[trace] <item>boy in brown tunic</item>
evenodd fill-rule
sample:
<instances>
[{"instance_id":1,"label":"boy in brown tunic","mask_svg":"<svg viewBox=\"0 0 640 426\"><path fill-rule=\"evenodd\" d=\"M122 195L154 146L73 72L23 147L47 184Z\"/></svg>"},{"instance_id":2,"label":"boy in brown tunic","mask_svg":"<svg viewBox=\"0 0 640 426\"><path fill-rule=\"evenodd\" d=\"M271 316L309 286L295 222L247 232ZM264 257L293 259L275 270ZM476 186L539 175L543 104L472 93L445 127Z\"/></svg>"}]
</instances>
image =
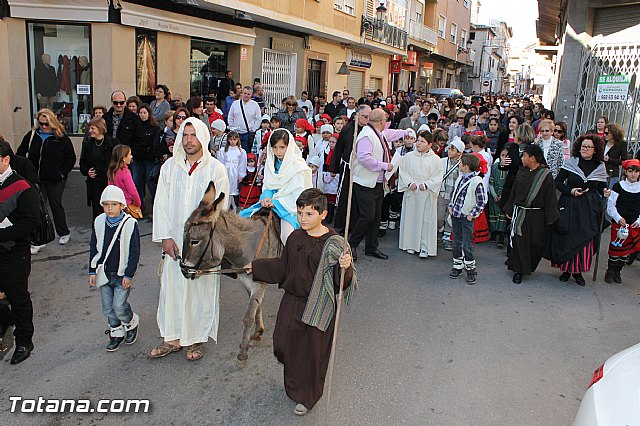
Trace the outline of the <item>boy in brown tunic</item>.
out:
<instances>
[{"instance_id":1,"label":"boy in brown tunic","mask_svg":"<svg viewBox=\"0 0 640 426\"><path fill-rule=\"evenodd\" d=\"M322 331L323 325L311 326L302 318L311 295L317 270L325 263L322 255L325 244L337 232L321 224L327 214L327 200L322 191L313 188L303 191L297 200L297 218L301 228L296 230L290 235L280 258L258 259L245 266L246 272L253 272L253 280L269 283L277 283L285 291L278 312L273 338L275 356L284 366L284 384L287 395L297 404L294 411L298 415L305 415L322 397L334 330L335 317L331 314L326 331ZM340 267L346 268L345 281L345 288L350 285L353 274L351 254L340 255L338 264L333 265L333 280L334 294L339 292Z\"/></svg>"}]
</instances>

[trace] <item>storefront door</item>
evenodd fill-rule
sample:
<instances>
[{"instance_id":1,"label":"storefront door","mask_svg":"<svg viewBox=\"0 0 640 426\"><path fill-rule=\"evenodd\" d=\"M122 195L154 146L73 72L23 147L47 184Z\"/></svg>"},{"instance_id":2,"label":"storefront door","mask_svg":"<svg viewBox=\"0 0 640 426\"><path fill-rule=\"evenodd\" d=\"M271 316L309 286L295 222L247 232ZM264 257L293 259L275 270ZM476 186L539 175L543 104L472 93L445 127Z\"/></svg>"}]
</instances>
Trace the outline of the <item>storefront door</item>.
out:
<instances>
[{"instance_id":1,"label":"storefront door","mask_svg":"<svg viewBox=\"0 0 640 426\"><path fill-rule=\"evenodd\" d=\"M323 61L309 59L308 63L307 76L307 91L310 99L312 99L316 96L319 96L321 92L321 85L322 69Z\"/></svg>"},{"instance_id":2,"label":"storefront door","mask_svg":"<svg viewBox=\"0 0 640 426\"><path fill-rule=\"evenodd\" d=\"M263 50L262 73L262 77L261 81L264 87L264 97L268 113L274 113L281 108L282 99L295 94L296 77L295 73L297 61L297 54L292 54L264 48ZM275 108L271 107L273 104Z\"/></svg>"}]
</instances>

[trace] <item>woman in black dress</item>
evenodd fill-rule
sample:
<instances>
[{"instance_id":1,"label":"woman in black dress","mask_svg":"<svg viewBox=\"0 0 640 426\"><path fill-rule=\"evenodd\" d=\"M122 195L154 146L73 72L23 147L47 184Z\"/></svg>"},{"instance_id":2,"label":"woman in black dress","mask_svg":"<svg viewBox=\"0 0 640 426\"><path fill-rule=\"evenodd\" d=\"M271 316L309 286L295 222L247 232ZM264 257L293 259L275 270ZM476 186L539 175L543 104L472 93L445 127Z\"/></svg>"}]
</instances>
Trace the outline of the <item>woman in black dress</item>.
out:
<instances>
[{"instance_id":1,"label":"woman in black dress","mask_svg":"<svg viewBox=\"0 0 640 426\"><path fill-rule=\"evenodd\" d=\"M101 194L108 184L106 171L109 163L114 145L114 139L107 135L106 126L105 121L101 118L94 118L89 122L88 129L88 138L83 142L79 164L81 173L86 176L87 198L88 205L92 207L94 219L104 211L100 203Z\"/></svg>"},{"instance_id":2,"label":"woman in black dress","mask_svg":"<svg viewBox=\"0 0 640 426\"><path fill-rule=\"evenodd\" d=\"M603 142L596 134L587 134L579 137L574 143L571 157L565 161L555 180L557 189L562 193L558 202L560 213L560 219L551 234L549 257L553 266L561 269L560 281L567 282L572 275L579 286L586 285L582 272L588 271L591 267L595 250L594 240L600 231L600 218L602 213L602 197L610 195L610 190L606 189L608 175L603 160Z\"/></svg>"}]
</instances>

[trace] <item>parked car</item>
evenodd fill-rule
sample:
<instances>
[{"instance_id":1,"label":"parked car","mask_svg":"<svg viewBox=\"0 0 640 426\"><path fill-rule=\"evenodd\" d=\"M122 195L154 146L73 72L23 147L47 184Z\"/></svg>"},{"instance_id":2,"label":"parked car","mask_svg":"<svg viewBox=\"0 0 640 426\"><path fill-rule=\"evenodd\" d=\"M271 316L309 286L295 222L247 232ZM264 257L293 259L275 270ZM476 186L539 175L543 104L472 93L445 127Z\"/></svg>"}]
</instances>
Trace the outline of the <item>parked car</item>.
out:
<instances>
[{"instance_id":1,"label":"parked car","mask_svg":"<svg viewBox=\"0 0 640 426\"><path fill-rule=\"evenodd\" d=\"M449 88L433 88L428 91L439 101L444 98L451 98L455 99L460 98L464 100L464 95L459 89Z\"/></svg>"},{"instance_id":2,"label":"parked car","mask_svg":"<svg viewBox=\"0 0 640 426\"><path fill-rule=\"evenodd\" d=\"M622 351L611 357L602 365L595 370L588 388L583 398L574 422L574 426L607 426L636 425L640 424L640 401L638 397L640 390L640 343Z\"/></svg>"}]
</instances>

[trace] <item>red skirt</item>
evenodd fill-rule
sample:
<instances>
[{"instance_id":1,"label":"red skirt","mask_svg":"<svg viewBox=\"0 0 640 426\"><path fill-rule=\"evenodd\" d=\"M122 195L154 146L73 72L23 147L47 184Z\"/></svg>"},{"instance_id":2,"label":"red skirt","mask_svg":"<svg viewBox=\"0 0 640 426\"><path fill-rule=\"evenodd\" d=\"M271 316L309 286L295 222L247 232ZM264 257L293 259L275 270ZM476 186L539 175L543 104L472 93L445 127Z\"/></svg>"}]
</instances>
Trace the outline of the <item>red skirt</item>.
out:
<instances>
[{"instance_id":1,"label":"red skirt","mask_svg":"<svg viewBox=\"0 0 640 426\"><path fill-rule=\"evenodd\" d=\"M243 209L247 207L255 204L259 201L261 193L261 186L256 184L252 188L250 184L241 184L239 196L239 206ZM251 191L248 190L251 188Z\"/></svg>"},{"instance_id":2,"label":"red skirt","mask_svg":"<svg viewBox=\"0 0 640 426\"><path fill-rule=\"evenodd\" d=\"M486 242L490 240L488 222L486 217L484 209L481 214L475 219L474 224L473 243L481 243Z\"/></svg>"},{"instance_id":3,"label":"red skirt","mask_svg":"<svg viewBox=\"0 0 640 426\"><path fill-rule=\"evenodd\" d=\"M629 235L622 243L621 247L612 245L611 243L617 242L617 232L620 227L617 223L612 223L611 228L611 241L608 252L609 256L616 257L622 257L636 252L640 252L640 228L634 228L629 225Z\"/></svg>"}]
</instances>

